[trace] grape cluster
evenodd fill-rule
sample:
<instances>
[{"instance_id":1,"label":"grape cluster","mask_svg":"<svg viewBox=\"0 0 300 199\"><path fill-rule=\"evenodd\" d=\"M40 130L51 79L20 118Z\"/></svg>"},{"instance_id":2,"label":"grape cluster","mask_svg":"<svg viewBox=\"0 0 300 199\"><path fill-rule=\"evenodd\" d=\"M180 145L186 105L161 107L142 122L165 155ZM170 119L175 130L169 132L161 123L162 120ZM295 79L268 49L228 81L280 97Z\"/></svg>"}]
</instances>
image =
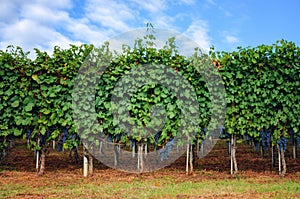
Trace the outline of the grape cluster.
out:
<instances>
[{"instance_id":1,"label":"grape cluster","mask_svg":"<svg viewBox=\"0 0 300 199\"><path fill-rule=\"evenodd\" d=\"M32 138L31 137L33 130L29 128L27 130L27 134L26 135L28 140Z\"/></svg>"},{"instance_id":2,"label":"grape cluster","mask_svg":"<svg viewBox=\"0 0 300 199\"><path fill-rule=\"evenodd\" d=\"M63 133L61 138L58 142L58 150L59 152L63 150L63 145L66 141L67 140L69 135L68 132L67 128L63 128Z\"/></svg>"},{"instance_id":3,"label":"grape cluster","mask_svg":"<svg viewBox=\"0 0 300 199\"><path fill-rule=\"evenodd\" d=\"M161 131L157 133L156 133L154 137L155 142L154 143L154 149L157 150L158 148L159 139L162 133L162 131Z\"/></svg>"},{"instance_id":4,"label":"grape cluster","mask_svg":"<svg viewBox=\"0 0 300 199\"><path fill-rule=\"evenodd\" d=\"M253 139L254 147L255 145L255 150L258 151L259 149L259 140L257 139Z\"/></svg>"},{"instance_id":5,"label":"grape cluster","mask_svg":"<svg viewBox=\"0 0 300 199\"><path fill-rule=\"evenodd\" d=\"M298 146L299 149L300 147L300 134L297 134L296 137L296 143Z\"/></svg>"},{"instance_id":6,"label":"grape cluster","mask_svg":"<svg viewBox=\"0 0 300 199\"><path fill-rule=\"evenodd\" d=\"M136 142L136 140L131 137L130 137L129 141L130 139L130 148L133 148L135 146Z\"/></svg>"},{"instance_id":7,"label":"grape cluster","mask_svg":"<svg viewBox=\"0 0 300 199\"><path fill-rule=\"evenodd\" d=\"M175 138L171 138L169 142L167 142L165 148L163 148L160 150L161 160L162 162L165 158L167 160L169 157L171 151L175 143Z\"/></svg>"},{"instance_id":8,"label":"grape cluster","mask_svg":"<svg viewBox=\"0 0 300 199\"><path fill-rule=\"evenodd\" d=\"M283 148L284 152L287 148L287 139L283 137L279 139L278 139L277 143L279 147L279 151L281 152Z\"/></svg>"},{"instance_id":9,"label":"grape cluster","mask_svg":"<svg viewBox=\"0 0 300 199\"><path fill-rule=\"evenodd\" d=\"M295 134L293 129L291 127L289 130L289 135L291 139L291 141L294 145L294 142L296 146L297 144L299 149L300 147L300 133L297 133Z\"/></svg>"},{"instance_id":10,"label":"grape cluster","mask_svg":"<svg viewBox=\"0 0 300 199\"><path fill-rule=\"evenodd\" d=\"M39 140L39 146L45 146L46 144L46 143L51 136L51 132L52 128L50 127L46 130L46 134L44 135L40 133L39 134L35 134L35 135ZM33 146L31 142L32 135L33 131L33 128L27 128L26 131L26 138L28 139L28 143L30 148Z\"/></svg>"},{"instance_id":11,"label":"grape cluster","mask_svg":"<svg viewBox=\"0 0 300 199\"><path fill-rule=\"evenodd\" d=\"M229 139L230 138L230 134L229 134L225 131L225 127L223 126L221 126L220 129L219 134L219 138L222 139Z\"/></svg>"},{"instance_id":12,"label":"grape cluster","mask_svg":"<svg viewBox=\"0 0 300 199\"><path fill-rule=\"evenodd\" d=\"M271 141L271 133L268 131L264 129L265 130L260 131L261 143L263 150L267 151L270 143Z\"/></svg>"}]
</instances>

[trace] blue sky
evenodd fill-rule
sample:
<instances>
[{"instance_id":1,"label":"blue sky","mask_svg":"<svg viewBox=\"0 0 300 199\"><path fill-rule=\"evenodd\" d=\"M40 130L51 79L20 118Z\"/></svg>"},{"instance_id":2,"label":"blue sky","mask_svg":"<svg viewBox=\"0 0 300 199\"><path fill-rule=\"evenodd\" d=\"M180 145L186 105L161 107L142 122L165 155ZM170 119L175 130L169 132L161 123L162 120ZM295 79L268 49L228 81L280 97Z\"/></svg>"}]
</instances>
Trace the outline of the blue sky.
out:
<instances>
[{"instance_id":1,"label":"blue sky","mask_svg":"<svg viewBox=\"0 0 300 199\"><path fill-rule=\"evenodd\" d=\"M65 48L70 44L90 43L97 45L121 33L145 26L147 22L151 22L155 28L161 28L175 30L184 34L199 44L205 51L214 46L216 50L233 51L238 46L256 46L262 44L271 44L282 38L300 45L300 0L176 0L153 0L149 1L133 0L37 0L0 0L0 49L4 50L9 44L21 46L25 51L30 51L34 48L51 52L55 45Z\"/></svg>"}]
</instances>

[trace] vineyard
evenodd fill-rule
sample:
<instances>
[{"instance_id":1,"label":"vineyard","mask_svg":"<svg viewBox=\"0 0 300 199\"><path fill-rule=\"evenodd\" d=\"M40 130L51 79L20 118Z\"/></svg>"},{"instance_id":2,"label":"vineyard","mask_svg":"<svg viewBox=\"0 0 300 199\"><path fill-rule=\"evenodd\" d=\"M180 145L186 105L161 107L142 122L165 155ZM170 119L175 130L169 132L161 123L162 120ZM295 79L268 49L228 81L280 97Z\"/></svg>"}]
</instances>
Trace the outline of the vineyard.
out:
<instances>
[{"instance_id":1,"label":"vineyard","mask_svg":"<svg viewBox=\"0 0 300 199\"><path fill-rule=\"evenodd\" d=\"M289 170L288 165L298 160L297 152L300 147L300 49L292 42L281 40L272 45L263 45L252 48L239 48L232 52L217 52L212 48L208 56L197 49L192 57L186 57L177 51L175 38L170 38L162 49L155 48L155 38L151 33L142 40L137 40L134 47L124 47L121 54L111 52L109 42L98 48L91 45L71 45L68 49L54 48L52 56L35 48L36 59L29 59L29 53L23 51L21 47L8 46L5 51L0 51L0 122L0 166L5 165L8 157L20 143L25 145L22 150L32 152L33 169L41 176L56 165L47 165L47 156L51 157L51 153L69 153L74 165L85 165L81 173L85 176L93 176L93 166L101 163L92 160L96 158L106 165L116 169L139 173L153 171L175 161L174 157L186 157L177 164L185 165L186 174L192 174L205 167L200 158L205 157L206 143L214 144L219 138L226 148L225 156L229 157L225 162L232 175L238 175L239 167L246 168L238 154L248 145L255 154L267 159L268 169L277 170L281 176L297 171L298 167ZM198 63L211 65L214 70L205 69L214 80L214 85L210 84L199 68ZM172 78L173 87L167 84L168 79L160 75L162 69ZM114 118L121 115L118 119L132 128L128 131L123 129ZM150 124L159 130L149 136L150 129L144 127ZM149 82L145 82L137 75L143 73L150 78ZM162 125L160 118L166 118L162 129L157 128ZM133 76L127 75L132 71L139 72ZM133 89L127 85L141 84ZM99 68L99 58L105 67ZM123 95L124 91L131 90L128 96ZM87 63L86 58L97 61ZM177 73L184 79L176 79ZM156 167L148 168L149 162ZM117 84L121 80L127 84ZM225 96L220 95L224 88ZM224 122L218 123L224 116Z\"/></svg>"}]
</instances>

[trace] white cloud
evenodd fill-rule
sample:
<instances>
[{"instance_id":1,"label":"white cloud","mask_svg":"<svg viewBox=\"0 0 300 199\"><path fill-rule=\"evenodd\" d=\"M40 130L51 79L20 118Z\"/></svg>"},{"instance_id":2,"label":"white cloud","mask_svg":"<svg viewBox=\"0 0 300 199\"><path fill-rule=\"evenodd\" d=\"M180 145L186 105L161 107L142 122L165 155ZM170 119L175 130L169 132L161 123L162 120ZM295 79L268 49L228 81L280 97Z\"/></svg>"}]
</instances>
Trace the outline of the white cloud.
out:
<instances>
[{"instance_id":1,"label":"white cloud","mask_svg":"<svg viewBox=\"0 0 300 199\"><path fill-rule=\"evenodd\" d=\"M148 1L134 0L130 0L134 3L138 6L139 6L140 9L143 9L150 12L154 13L161 12L161 11L166 9L167 7L166 1L164 0L156 0Z\"/></svg>"},{"instance_id":2,"label":"white cloud","mask_svg":"<svg viewBox=\"0 0 300 199\"><path fill-rule=\"evenodd\" d=\"M42 6L47 6L48 8L63 9L71 9L73 5L72 2L72 0L35 0L33 1L35 4L44 5Z\"/></svg>"},{"instance_id":3,"label":"white cloud","mask_svg":"<svg viewBox=\"0 0 300 199\"><path fill-rule=\"evenodd\" d=\"M214 0L205 0L202 5L203 5L204 8L209 9L218 5L217 4Z\"/></svg>"},{"instance_id":4,"label":"white cloud","mask_svg":"<svg viewBox=\"0 0 300 199\"><path fill-rule=\"evenodd\" d=\"M167 29L178 30L177 22L179 17L191 17L186 13L177 13L173 15L168 14L174 5L192 5L196 0L181 0L175 3L168 0L154 0L150 2L144 2L136 0L120 1L122 0L87 0L78 4L74 4L72 0L34 0L28 1L18 0L0 1L0 32L0 49L5 49L8 44L17 45L26 50L32 50L35 46L41 50L52 51L54 45L58 45L62 47L67 47L70 43L74 44L83 43L91 43L97 46L103 42L119 34L136 28L142 26L144 28L147 22L151 22L155 29ZM208 35L209 31L207 21L195 20L188 27L184 33L201 47L205 50L209 50L211 40ZM211 4L215 2L212 0L207 0Z\"/></svg>"},{"instance_id":5,"label":"white cloud","mask_svg":"<svg viewBox=\"0 0 300 199\"><path fill-rule=\"evenodd\" d=\"M73 5L70 0L62 0L22 1L21 0L19 6L14 6L14 3L20 2L17 0L10 1L5 1L8 3L0 3L0 15L1 19L0 24L0 49L4 49L9 45L21 46L24 51L33 51L33 48L38 48L43 51L52 52L54 46L57 45L64 48L69 46L69 44L89 43L93 43L96 45L108 38L112 31L106 30L104 31L95 26L90 24L90 22L87 18L79 19L70 18L69 12ZM11 16L15 16L14 20L10 19Z\"/></svg>"},{"instance_id":6,"label":"white cloud","mask_svg":"<svg viewBox=\"0 0 300 199\"><path fill-rule=\"evenodd\" d=\"M2 33L2 37L3 37L5 42L2 42L0 48L3 49L10 45L21 46L24 51L31 51L35 48L39 48L41 50L45 50L51 53L53 46L58 45L61 47L67 47L71 43L78 43L78 41L73 41L66 37L60 33L46 26L42 26L39 24L27 19L25 19L19 21L19 22L7 27Z\"/></svg>"},{"instance_id":7,"label":"white cloud","mask_svg":"<svg viewBox=\"0 0 300 199\"><path fill-rule=\"evenodd\" d=\"M153 23L153 24L155 28L173 29L176 28L172 25L175 20L176 20L176 16L171 16L173 17L163 14L156 14L158 15L154 15L152 19Z\"/></svg>"},{"instance_id":8,"label":"white cloud","mask_svg":"<svg viewBox=\"0 0 300 199\"><path fill-rule=\"evenodd\" d=\"M228 8L225 7L220 4L219 1L217 4L215 0L205 0L204 7L207 9L212 9L210 8L217 9L218 9L218 13L223 14L225 15L223 16L229 17L233 16L233 15Z\"/></svg>"},{"instance_id":9,"label":"white cloud","mask_svg":"<svg viewBox=\"0 0 300 199\"><path fill-rule=\"evenodd\" d=\"M0 21L2 22L6 22L11 23L16 20L17 20L18 16L18 7L16 3L12 0L10 1L0 1Z\"/></svg>"},{"instance_id":10,"label":"white cloud","mask_svg":"<svg viewBox=\"0 0 300 199\"><path fill-rule=\"evenodd\" d=\"M138 10L138 13L136 13L136 20L142 22L141 26L145 27L147 23L151 22L155 29L156 28L172 28L172 25L175 19L176 18L165 13L170 7L173 2L169 2L166 0L154 0L150 1L130 0L131 9Z\"/></svg>"},{"instance_id":11,"label":"white cloud","mask_svg":"<svg viewBox=\"0 0 300 199\"><path fill-rule=\"evenodd\" d=\"M24 6L21 12L22 19L23 18L24 18L32 20L41 24L44 24L48 26L61 26L66 23L70 20L68 12L58 9L52 9L44 5L34 4L28 4Z\"/></svg>"},{"instance_id":12,"label":"white cloud","mask_svg":"<svg viewBox=\"0 0 300 199\"><path fill-rule=\"evenodd\" d=\"M222 14L223 13L226 17L230 17L234 15L228 10L230 9L225 9L224 7L220 6L218 8Z\"/></svg>"},{"instance_id":13,"label":"white cloud","mask_svg":"<svg viewBox=\"0 0 300 199\"><path fill-rule=\"evenodd\" d=\"M236 37L231 35L227 35L225 36L226 42L227 42L231 44L239 42L239 39Z\"/></svg>"},{"instance_id":14,"label":"white cloud","mask_svg":"<svg viewBox=\"0 0 300 199\"><path fill-rule=\"evenodd\" d=\"M74 22L70 17L66 9L70 9L72 5L70 0L53 0L31 1L12 0L12 1L6 1L5 5L0 3L0 17L1 15L0 29L1 33L0 38L0 49L4 49L9 45L19 46L23 48L24 51L31 51L30 57L34 59L34 53L33 48L38 48L39 50L46 51L51 54L55 45L57 45L63 48L69 47L69 44L78 44L82 42L72 39L65 35L65 26ZM12 2L17 5L17 6L10 5ZM7 8L8 12L1 12ZM9 17L14 16L13 20Z\"/></svg>"},{"instance_id":15,"label":"white cloud","mask_svg":"<svg viewBox=\"0 0 300 199\"><path fill-rule=\"evenodd\" d=\"M194 4L195 2L195 0L180 0L179 3L190 5Z\"/></svg>"},{"instance_id":16,"label":"white cloud","mask_svg":"<svg viewBox=\"0 0 300 199\"><path fill-rule=\"evenodd\" d=\"M134 11L125 4L116 1L106 0L96 1L98 0L90 0L87 2L86 9L86 15L90 21L98 25L101 25L107 28L109 28L118 31L125 31L130 29L130 27L127 22L130 20L134 20L135 18Z\"/></svg>"},{"instance_id":17,"label":"white cloud","mask_svg":"<svg viewBox=\"0 0 300 199\"><path fill-rule=\"evenodd\" d=\"M190 38L197 43L200 48L206 52L208 52L211 46L211 39L208 34L209 32L208 26L206 21L201 20L197 20L193 22L184 33L186 36Z\"/></svg>"},{"instance_id":18,"label":"white cloud","mask_svg":"<svg viewBox=\"0 0 300 199\"><path fill-rule=\"evenodd\" d=\"M235 44L239 42L240 42L240 40L236 35L236 31L230 30L232 31L224 31L220 32L221 37L225 40L223 41L226 42L228 44Z\"/></svg>"},{"instance_id":19,"label":"white cloud","mask_svg":"<svg viewBox=\"0 0 300 199\"><path fill-rule=\"evenodd\" d=\"M90 25L86 21L79 22L74 20L66 26L66 29L70 32L71 36L74 40L78 40L83 42L86 43L91 43L97 46L99 45L106 40L109 39L109 36L115 34L113 31L109 30L102 30L97 27L98 26Z\"/></svg>"}]
</instances>

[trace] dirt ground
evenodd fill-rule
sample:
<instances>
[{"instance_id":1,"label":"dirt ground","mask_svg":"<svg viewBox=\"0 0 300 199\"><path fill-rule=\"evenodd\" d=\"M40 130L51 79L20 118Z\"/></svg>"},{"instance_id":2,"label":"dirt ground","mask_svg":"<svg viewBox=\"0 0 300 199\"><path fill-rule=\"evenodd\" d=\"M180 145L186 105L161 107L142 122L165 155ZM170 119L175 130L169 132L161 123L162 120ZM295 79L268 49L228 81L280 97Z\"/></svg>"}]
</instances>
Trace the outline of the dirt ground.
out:
<instances>
[{"instance_id":1,"label":"dirt ground","mask_svg":"<svg viewBox=\"0 0 300 199\"><path fill-rule=\"evenodd\" d=\"M82 161L78 164L74 164L69 156L69 151L65 152L57 152L56 150L50 149L46 157L46 172L44 176L38 177L35 171L35 163L33 151L27 150L23 141L17 141L16 145L5 159L4 163L0 167L0 174L1 184L6 184L11 183L15 184L24 183L30 183L32 187L37 187L41 184L46 185L48 181L52 185L55 183L60 186L73 184L78 182L76 180L82 179ZM227 146L224 141L219 141L212 151L206 157L197 160L198 166L196 167L193 175L185 175L185 157L183 156L171 165L163 169L151 173L135 174L123 172L109 168L95 160L94 165L94 175L89 180L95 180L101 178L102 182L121 181L132 181L137 177L142 180L162 178L167 176L171 176L179 182L185 180L200 182L209 179L231 179L237 176L230 176L230 159ZM278 167L276 163L274 170L271 167L271 158L270 153L267 157L262 158L259 153L254 151L253 148L245 144L239 144L237 151L237 159L239 170L239 178L255 178L263 182L272 179L276 179L283 178L278 175ZM284 178L295 180L300 182L300 158L293 159L289 149L286 155L287 169L287 173Z\"/></svg>"}]
</instances>

